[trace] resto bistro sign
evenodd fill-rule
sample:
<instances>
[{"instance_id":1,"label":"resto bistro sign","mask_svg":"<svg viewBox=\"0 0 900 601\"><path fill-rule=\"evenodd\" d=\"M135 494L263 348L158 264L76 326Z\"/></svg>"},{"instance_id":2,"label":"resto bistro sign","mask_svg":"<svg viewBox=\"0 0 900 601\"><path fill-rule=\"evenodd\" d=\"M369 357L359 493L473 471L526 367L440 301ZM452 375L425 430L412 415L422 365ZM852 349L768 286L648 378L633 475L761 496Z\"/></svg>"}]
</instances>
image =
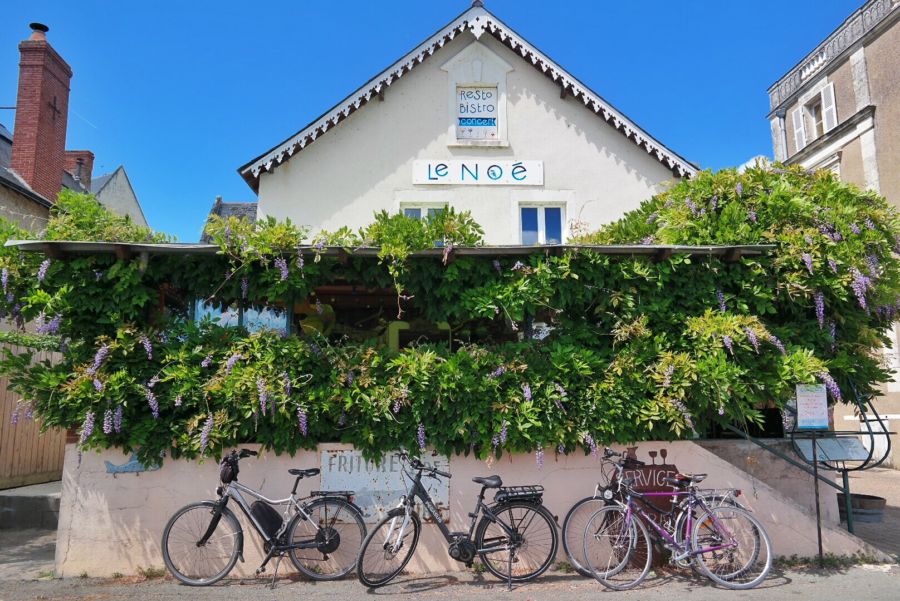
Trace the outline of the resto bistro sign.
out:
<instances>
[{"instance_id":1,"label":"resto bistro sign","mask_svg":"<svg viewBox=\"0 0 900 601\"><path fill-rule=\"evenodd\" d=\"M543 185L543 161L503 161L481 160L415 160L413 166L413 183L428 185L442 184L447 185L490 185L539 186Z\"/></svg>"}]
</instances>

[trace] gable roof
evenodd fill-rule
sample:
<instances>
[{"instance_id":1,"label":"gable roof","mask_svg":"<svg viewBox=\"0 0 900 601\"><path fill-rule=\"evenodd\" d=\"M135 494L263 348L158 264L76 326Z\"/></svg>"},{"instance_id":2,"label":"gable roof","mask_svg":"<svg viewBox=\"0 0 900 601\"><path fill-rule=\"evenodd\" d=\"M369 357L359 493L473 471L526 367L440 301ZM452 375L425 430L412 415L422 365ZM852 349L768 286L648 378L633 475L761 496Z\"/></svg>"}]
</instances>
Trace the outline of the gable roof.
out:
<instances>
[{"instance_id":1,"label":"gable roof","mask_svg":"<svg viewBox=\"0 0 900 601\"><path fill-rule=\"evenodd\" d=\"M238 172L253 190L258 192L260 174L272 171L345 119L374 97L381 95L386 88L430 57L458 35L470 31L477 39L486 34L492 36L559 85L565 94L582 101L585 106L659 161L679 177L689 177L697 173L697 167L652 137L609 103L553 61L483 7L482 2L476 1L471 7L404 56L308 125L279 144L240 167Z\"/></svg>"}]
</instances>

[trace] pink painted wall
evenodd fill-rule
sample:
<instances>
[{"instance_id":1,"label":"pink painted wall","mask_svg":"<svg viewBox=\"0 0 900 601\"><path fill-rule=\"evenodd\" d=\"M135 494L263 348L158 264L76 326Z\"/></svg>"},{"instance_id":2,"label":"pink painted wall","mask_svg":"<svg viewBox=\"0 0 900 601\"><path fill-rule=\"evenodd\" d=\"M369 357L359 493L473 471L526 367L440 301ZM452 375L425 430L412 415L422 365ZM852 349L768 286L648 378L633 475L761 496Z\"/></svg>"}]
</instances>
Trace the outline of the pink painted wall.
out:
<instances>
[{"instance_id":1,"label":"pink painted wall","mask_svg":"<svg viewBox=\"0 0 900 601\"><path fill-rule=\"evenodd\" d=\"M192 501L215 498L219 467L213 462L167 461L159 471L113 475L106 472L105 460L120 466L130 459L119 452L85 453L79 467L75 446L67 447L56 557L57 574L70 577L86 572L91 576L108 576L114 573L135 574L139 567L163 566L159 543L165 523L178 508ZM752 509L767 527L776 555L814 556L816 549L814 510L796 502L692 442L642 443L637 458L648 460L648 450L668 449L668 461L684 472L708 472L708 487L736 487L745 491L741 501ZM479 486L471 482L472 476L500 474L506 484L542 484L546 487L545 503L561 522L574 501L591 494L599 474L599 460L587 455L557 457L548 452L543 469L538 470L533 454L506 456L492 463L461 455L449 459L453 476L449 484L451 530L461 530L468 525L466 514L472 510ZM287 496L293 480L285 473L289 467L319 467L319 452L300 452L294 458L268 453L242 461L240 481L273 498ZM415 557L408 569L418 572L456 570L464 567L451 559L435 525L426 525ZM867 553L878 556L878 552L844 531L827 524L824 530L825 550L837 554ZM245 523L245 560L232 575L251 575L261 560L261 550L254 533ZM300 492L319 489L319 478L304 480ZM350 448L339 445L323 445L319 448ZM561 545L557 560L565 560ZM281 569L293 570L286 562Z\"/></svg>"}]
</instances>

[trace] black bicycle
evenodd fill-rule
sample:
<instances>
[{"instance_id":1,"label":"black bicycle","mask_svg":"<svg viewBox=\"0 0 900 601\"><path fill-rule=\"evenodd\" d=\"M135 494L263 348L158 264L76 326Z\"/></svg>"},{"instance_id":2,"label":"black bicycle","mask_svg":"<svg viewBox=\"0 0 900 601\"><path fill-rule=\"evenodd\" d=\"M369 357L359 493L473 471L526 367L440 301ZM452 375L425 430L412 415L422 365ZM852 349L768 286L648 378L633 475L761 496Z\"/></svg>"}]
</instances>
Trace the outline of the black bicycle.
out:
<instances>
[{"instance_id":1,"label":"black bicycle","mask_svg":"<svg viewBox=\"0 0 900 601\"><path fill-rule=\"evenodd\" d=\"M353 491L314 491L307 497L297 499L296 492L301 479L317 475L320 469L288 469L289 473L296 477L290 497L274 500L238 482L239 459L256 456L257 452L245 449L233 451L220 464L220 485L217 490L218 500L193 503L178 510L167 523L162 538L162 548L165 565L178 580L192 586L211 585L226 576L239 559L243 562L243 531L237 517L226 505L233 498L264 542L265 559L255 573L262 574L273 557L279 558L273 577L273 586L281 559L286 555L300 572L314 580L333 580L343 577L353 569L361 543L367 534L362 512L353 502ZM241 493L245 493L257 499L251 506ZM285 505L281 514L272 505Z\"/></svg>"},{"instance_id":2,"label":"black bicycle","mask_svg":"<svg viewBox=\"0 0 900 601\"><path fill-rule=\"evenodd\" d=\"M402 452L397 455L403 463L402 474L411 484L397 506L370 531L362 545L357 564L357 574L363 584L372 588L385 585L398 575L410 560L417 546L421 530L421 521L415 509L415 500L419 499L434 520L448 544L449 556L470 568L477 555L489 573L510 583L530 581L548 569L556 555L558 541L554 516L542 505L543 486L503 487L500 476L477 477L472 480L482 486L474 511L469 514L471 521L468 532L450 532L421 481L422 476L451 478L450 474L425 465L420 459ZM484 498L486 489L496 489L493 505L485 504Z\"/></svg>"}]
</instances>

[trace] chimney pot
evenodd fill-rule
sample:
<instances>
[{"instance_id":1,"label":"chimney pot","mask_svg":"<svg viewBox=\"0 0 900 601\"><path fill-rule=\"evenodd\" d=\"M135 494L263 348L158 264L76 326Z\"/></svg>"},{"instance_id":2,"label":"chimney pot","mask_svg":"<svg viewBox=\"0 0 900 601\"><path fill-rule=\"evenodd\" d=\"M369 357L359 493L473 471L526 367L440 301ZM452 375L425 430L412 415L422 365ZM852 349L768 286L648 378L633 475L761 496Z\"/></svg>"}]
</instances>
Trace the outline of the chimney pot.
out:
<instances>
[{"instance_id":1,"label":"chimney pot","mask_svg":"<svg viewBox=\"0 0 900 601\"><path fill-rule=\"evenodd\" d=\"M49 30L49 27L41 23L35 22L28 24L32 31L32 33L29 39L35 41L46 41L46 34Z\"/></svg>"}]
</instances>

